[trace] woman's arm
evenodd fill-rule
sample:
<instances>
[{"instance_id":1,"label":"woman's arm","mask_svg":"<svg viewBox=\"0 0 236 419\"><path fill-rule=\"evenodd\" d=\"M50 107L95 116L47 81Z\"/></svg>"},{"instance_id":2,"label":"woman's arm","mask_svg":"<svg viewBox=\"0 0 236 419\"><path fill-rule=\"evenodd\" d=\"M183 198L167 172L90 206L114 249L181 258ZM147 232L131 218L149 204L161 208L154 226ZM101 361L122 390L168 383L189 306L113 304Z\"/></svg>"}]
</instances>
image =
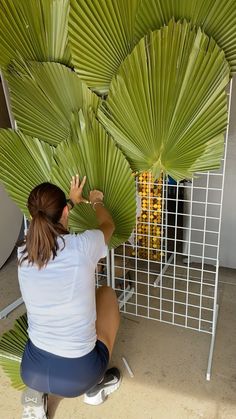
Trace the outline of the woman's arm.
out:
<instances>
[{"instance_id":1,"label":"woman's arm","mask_svg":"<svg viewBox=\"0 0 236 419\"><path fill-rule=\"evenodd\" d=\"M99 225L99 229L103 232L104 236L105 243L108 244L115 229L115 225L111 215L108 210L104 207L103 198L103 194L100 190L95 190L91 191L89 197L89 201L83 197L83 187L86 181L85 175L83 179L80 184L79 178L78 174L72 177L69 196L74 205L83 202L90 203L95 211L97 220Z\"/></svg>"},{"instance_id":2,"label":"woman's arm","mask_svg":"<svg viewBox=\"0 0 236 419\"><path fill-rule=\"evenodd\" d=\"M102 191L94 190L90 192L90 201L92 206L95 211L97 220L98 220L99 225L99 229L103 232L104 236L105 243L108 244L110 240L115 229L115 225L111 215L107 209L105 207L103 201L103 195Z\"/></svg>"}]
</instances>

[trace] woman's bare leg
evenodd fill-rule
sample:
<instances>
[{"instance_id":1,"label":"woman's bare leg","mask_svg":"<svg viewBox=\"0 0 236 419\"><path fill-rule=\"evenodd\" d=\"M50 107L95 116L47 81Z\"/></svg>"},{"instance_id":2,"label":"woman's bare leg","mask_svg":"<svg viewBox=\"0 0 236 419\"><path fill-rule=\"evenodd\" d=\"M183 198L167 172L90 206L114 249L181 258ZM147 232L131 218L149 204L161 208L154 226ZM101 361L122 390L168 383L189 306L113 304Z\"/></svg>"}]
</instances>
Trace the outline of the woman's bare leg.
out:
<instances>
[{"instance_id":1,"label":"woman's bare leg","mask_svg":"<svg viewBox=\"0 0 236 419\"><path fill-rule=\"evenodd\" d=\"M56 411L58 407L58 406L63 399L63 397L58 396L50 394L48 396L48 414L50 419L53 419L55 416Z\"/></svg>"},{"instance_id":2,"label":"woman's bare leg","mask_svg":"<svg viewBox=\"0 0 236 419\"><path fill-rule=\"evenodd\" d=\"M114 345L117 332L119 327L120 319L119 307L117 297L115 291L111 287L103 286L98 288L96 292L96 301L97 319L96 324L97 338L103 342L108 348L110 357L111 357L112 350ZM49 395L48 405L49 409L49 415L50 419L54 418L55 412L62 398L53 395Z\"/></svg>"},{"instance_id":3,"label":"woman's bare leg","mask_svg":"<svg viewBox=\"0 0 236 419\"><path fill-rule=\"evenodd\" d=\"M120 322L120 315L118 302L116 294L114 290L110 287L106 286L102 286L96 290L96 301L97 319L96 324L97 338L103 342L108 348L110 357L112 352Z\"/></svg>"}]
</instances>

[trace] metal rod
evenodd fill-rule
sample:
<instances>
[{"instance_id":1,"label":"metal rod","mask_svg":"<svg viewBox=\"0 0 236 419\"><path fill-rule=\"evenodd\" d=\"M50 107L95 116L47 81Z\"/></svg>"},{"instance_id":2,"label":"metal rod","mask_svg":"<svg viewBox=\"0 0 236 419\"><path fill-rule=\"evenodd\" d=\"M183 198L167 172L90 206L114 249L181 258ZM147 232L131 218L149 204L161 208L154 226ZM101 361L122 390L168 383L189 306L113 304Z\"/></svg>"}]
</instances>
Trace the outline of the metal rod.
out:
<instances>
[{"instance_id":1,"label":"metal rod","mask_svg":"<svg viewBox=\"0 0 236 419\"><path fill-rule=\"evenodd\" d=\"M9 305L3 309L0 313L0 319L2 319L6 318L8 314L14 310L16 308L22 304L23 304L23 300L21 296L20 298L19 298Z\"/></svg>"},{"instance_id":2,"label":"metal rod","mask_svg":"<svg viewBox=\"0 0 236 419\"><path fill-rule=\"evenodd\" d=\"M213 334L212 334L210 347L209 354L207 371L206 376L206 380L209 381L210 381L211 377L211 373L213 358L214 349L216 333L216 328L218 316L218 310L219 308L218 303L216 306L214 322L213 327Z\"/></svg>"},{"instance_id":3,"label":"metal rod","mask_svg":"<svg viewBox=\"0 0 236 419\"><path fill-rule=\"evenodd\" d=\"M130 367L125 357L122 356L122 360L131 378L135 377L134 376L133 372Z\"/></svg>"},{"instance_id":4,"label":"metal rod","mask_svg":"<svg viewBox=\"0 0 236 419\"><path fill-rule=\"evenodd\" d=\"M221 197L220 208L220 216L218 240L217 254L216 275L216 279L214 297L214 303L213 322L213 326L212 333L213 331L211 342L209 353L208 366L207 370L206 379L208 382L211 378L211 372L213 357L214 348L216 331L218 317L218 313L219 307L217 303L218 289L219 265L219 256L220 240L221 228L222 216L223 196L225 177L225 165L227 153L227 148L229 132L229 125L231 113L232 93L233 83L233 79L231 79L230 84L229 98L228 105L228 118L227 129L225 139L225 157L223 163L222 191Z\"/></svg>"},{"instance_id":5,"label":"metal rod","mask_svg":"<svg viewBox=\"0 0 236 419\"><path fill-rule=\"evenodd\" d=\"M129 284L119 297L118 299L119 305L120 310L125 304L125 303L131 299L134 293L134 287L131 288Z\"/></svg>"},{"instance_id":6,"label":"metal rod","mask_svg":"<svg viewBox=\"0 0 236 419\"><path fill-rule=\"evenodd\" d=\"M111 268L110 253L109 248L107 251L107 286L110 286L111 282Z\"/></svg>"},{"instance_id":7,"label":"metal rod","mask_svg":"<svg viewBox=\"0 0 236 419\"><path fill-rule=\"evenodd\" d=\"M111 286L114 290L115 288L115 273L114 264L115 266L114 259L114 250L113 248L110 252L111 268Z\"/></svg>"},{"instance_id":8,"label":"metal rod","mask_svg":"<svg viewBox=\"0 0 236 419\"><path fill-rule=\"evenodd\" d=\"M161 276L164 275L169 266L174 258L174 253L172 253L165 264L161 271L161 272L157 277L153 284L155 288L156 287L157 287L160 282Z\"/></svg>"}]
</instances>

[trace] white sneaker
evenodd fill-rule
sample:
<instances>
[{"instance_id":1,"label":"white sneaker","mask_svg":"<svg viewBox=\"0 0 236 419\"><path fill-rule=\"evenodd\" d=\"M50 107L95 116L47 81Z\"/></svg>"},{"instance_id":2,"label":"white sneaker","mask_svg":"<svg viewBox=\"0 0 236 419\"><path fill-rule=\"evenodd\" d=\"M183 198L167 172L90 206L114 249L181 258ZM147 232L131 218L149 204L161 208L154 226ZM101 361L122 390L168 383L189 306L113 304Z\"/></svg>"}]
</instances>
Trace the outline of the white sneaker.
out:
<instances>
[{"instance_id":1,"label":"white sneaker","mask_svg":"<svg viewBox=\"0 0 236 419\"><path fill-rule=\"evenodd\" d=\"M48 419L43 406L25 406L23 411L22 418L23 419Z\"/></svg>"},{"instance_id":2,"label":"white sneaker","mask_svg":"<svg viewBox=\"0 0 236 419\"><path fill-rule=\"evenodd\" d=\"M121 376L120 371L116 368L114 367L107 370L102 381L96 385L91 389L87 392L85 393L84 398L84 402L91 405L98 405L102 403L106 400L107 396L112 393L119 388L121 381Z\"/></svg>"},{"instance_id":3,"label":"white sneaker","mask_svg":"<svg viewBox=\"0 0 236 419\"><path fill-rule=\"evenodd\" d=\"M27 389L22 393L22 397L21 401L24 408L23 410L22 419L48 419L47 412L47 395L45 394L29 388L25 388Z\"/></svg>"}]
</instances>

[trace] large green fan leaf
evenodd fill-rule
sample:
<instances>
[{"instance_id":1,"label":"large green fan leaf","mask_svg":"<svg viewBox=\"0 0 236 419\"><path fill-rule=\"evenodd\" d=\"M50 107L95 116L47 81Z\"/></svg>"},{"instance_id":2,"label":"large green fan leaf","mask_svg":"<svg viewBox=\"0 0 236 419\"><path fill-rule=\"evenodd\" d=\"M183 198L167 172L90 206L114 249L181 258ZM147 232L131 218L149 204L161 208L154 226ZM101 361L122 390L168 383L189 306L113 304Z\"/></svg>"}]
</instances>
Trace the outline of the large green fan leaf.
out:
<instances>
[{"instance_id":1,"label":"large green fan leaf","mask_svg":"<svg viewBox=\"0 0 236 419\"><path fill-rule=\"evenodd\" d=\"M0 364L5 372L7 374L11 381L12 386L18 390L22 390L25 386L21 379L20 374L20 365L25 345L28 339L28 335L27 330L28 327L26 314L17 319L14 325L13 329L8 331L3 334L0 340Z\"/></svg>"},{"instance_id":2,"label":"large green fan leaf","mask_svg":"<svg viewBox=\"0 0 236 419\"><path fill-rule=\"evenodd\" d=\"M162 170L177 180L193 176L194 171L218 168L223 151L223 134L226 128L227 120L227 113L225 88L229 79L229 67L223 52L215 42L202 33L200 29L196 32L191 29L189 24L171 21L169 25L143 38L121 66L117 75L112 81L107 101L103 103L97 114L106 128L120 145L130 162L133 170L142 171L151 169L156 178Z\"/></svg>"},{"instance_id":3,"label":"large green fan leaf","mask_svg":"<svg viewBox=\"0 0 236 419\"><path fill-rule=\"evenodd\" d=\"M133 47L134 29L134 22L138 4L140 0L134 0L130 1L124 0L95 0L91 1L77 0L71 0L71 4L69 20L69 38L71 46L73 64L80 77L94 90L101 93L107 92L112 78L121 63Z\"/></svg>"},{"instance_id":4,"label":"large green fan leaf","mask_svg":"<svg viewBox=\"0 0 236 419\"><path fill-rule=\"evenodd\" d=\"M5 187L9 195L20 208L25 215L28 216L28 211L26 205L30 191L37 185L43 182L50 180L50 169L52 161L53 153L54 148L46 143L14 131L13 130L1 129L0 132L0 181Z\"/></svg>"},{"instance_id":5,"label":"large green fan leaf","mask_svg":"<svg viewBox=\"0 0 236 419\"><path fill-rule=\"evenodd\" d=\"M136 22L136 38L140 39L150 31L158 29L168 23L173 16L176 20L184 18L192 22L192 25L200 26L203 31L210 37L213 37L218 44L224 51L227 59L231 66L232 72L236 71L236 0L142 0L138 12Z\"/></svg>"},{"instance_id":6,"label":"large green fan leaf","mask_svg":"<svg viewBox=\"0 0 236 419\"><path fill-rule=\"evenodd\" d=\"M135 181L128 163L122 153L115 145L114 141L108 135L103 128L95 119L93 115L85 116L80 110L79 119L75 117L74 126L74 138L63 142L56 148L55 159L56 163L52 169L52 174L51 181L56 184L68 194L68 186L73 175L79 173L81 177L87 175L87 180L84 189L84 196L88 198L89 190L98 189L104 192L104 201L106 206L112 214L116 227L115 231L110 243L111 248L117 246L128 239L131 233L135 223L136 210L135 189ZM73 231L78 232L98 227L94 211L89 204L80 204L71 212L70 225Z\"/></svg>"},{"instance_id":7,"label":"large green fan leaf","mask_svg":"<svg viewBox=\"0 0 236 419\"><path fill-rule=\"evenodd\" d=\"M53 145L56 145L70 136L70 122L72 114L82 108L86 110L92 108L95 112L99 103L99 98L87 88L87 87L74 72L62 65L57 63L31 63L20 71L7 76L13 112L17 125L25 134L42 139Z\"/></svg>"},{"instance_id":8,"label":"large green fan leaf","mask_svg":"<svg viewBox=\"0 0 236 419\"><path fill-rule=\"evenodd\" d=\"M0 62L0 67L7 68L13 59L20 57L27 61L54 61L66 64L70 63L70 53L68 45L68 24L69 0L32 0L28 1L24 0L0 0L0 43L1 47Z\"/></svg>"}]
</instances>

